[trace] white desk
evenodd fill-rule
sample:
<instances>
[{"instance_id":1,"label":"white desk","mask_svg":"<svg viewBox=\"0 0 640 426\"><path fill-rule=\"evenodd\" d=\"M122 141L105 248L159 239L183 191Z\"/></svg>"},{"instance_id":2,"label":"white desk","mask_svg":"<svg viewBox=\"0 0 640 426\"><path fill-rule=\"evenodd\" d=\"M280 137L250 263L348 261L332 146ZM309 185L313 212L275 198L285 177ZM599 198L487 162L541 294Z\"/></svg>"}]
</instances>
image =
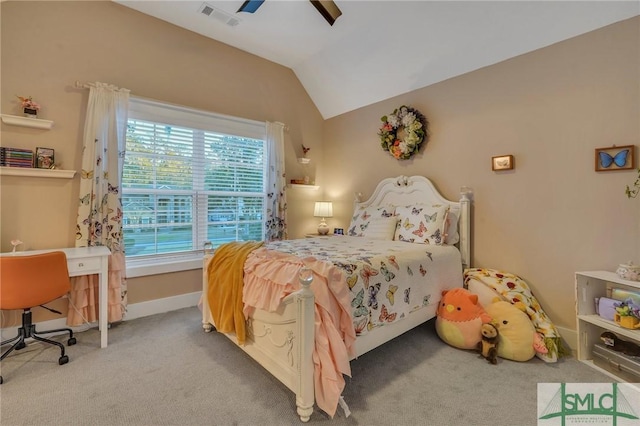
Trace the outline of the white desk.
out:
<instances>
[{"instance_id":1,"label":"white desk","mask_svg":"<svg viewBox=\"0 0 640 426\"><path fill-rule=\"evenodd\" d=\"M13 253L3 253L2 256L7 256L30 255L58 251L64 252L67 258L68 271L70 277L95 274L99 274L99 329L101 333L101 348L107 347L107 342L108 338L107 334L108 326L107 322L108 312L108 263L110 252L107 246L97 246L99 247L68 248L21 251Z\"/></svg>"}]
</instances>

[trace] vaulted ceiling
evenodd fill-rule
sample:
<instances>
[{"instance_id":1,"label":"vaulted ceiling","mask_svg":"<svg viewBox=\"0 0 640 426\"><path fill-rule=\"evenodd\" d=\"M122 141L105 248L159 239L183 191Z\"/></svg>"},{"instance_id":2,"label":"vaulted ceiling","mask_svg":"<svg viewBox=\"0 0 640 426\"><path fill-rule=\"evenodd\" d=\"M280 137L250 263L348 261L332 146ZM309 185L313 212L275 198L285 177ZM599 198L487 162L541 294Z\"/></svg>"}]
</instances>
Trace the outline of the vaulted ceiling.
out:
<instances>
[{"instance_id":1,"label":"vaulted ceiling","mask_svg":"<svg viewBox=\"0 0 640 426\"><path fill-rule=\"evenodd\" d=\"M308 0L266 0L255 13L236 12L245 1L139 1L116 0L118 3L285 66L293 70L324 118L328 118L526 53L640 14L639 1L398 1L334 0L342 13L332 27Z\"/></svg>"}]
</instances>

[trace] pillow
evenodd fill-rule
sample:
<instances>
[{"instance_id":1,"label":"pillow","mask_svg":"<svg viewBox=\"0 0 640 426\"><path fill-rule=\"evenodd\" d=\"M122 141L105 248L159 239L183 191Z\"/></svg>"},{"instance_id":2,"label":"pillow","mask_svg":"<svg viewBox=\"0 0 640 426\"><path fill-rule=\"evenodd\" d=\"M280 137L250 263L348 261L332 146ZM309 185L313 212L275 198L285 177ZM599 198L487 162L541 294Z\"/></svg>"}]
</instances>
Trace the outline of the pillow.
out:
<instances>
[{"instance_id":1,"label":"pillow","mask_svg":"<svg viewBox=\"0 0 640 426\"><path fill-rule=\"evenodd\" d=\"M529 360L537 354L534 345L534 340L536 331L529 317L522 311L507 301L498 301L484 307L486 312L497 326L499 334L499 342L497 348L497 355L501 358L524 362Z\"/></svg>"},{"instance_id":2,"label":"pillow","mask_svg":"<svg viewBox=\"0 0 640 426\"><path fill-rule=\"evenodd\" d=\"M412 206L396 207L395 211L398 221L394 239L396 240L416 243L441 245L446 238L444 226L446 222L446 217L449 209L448 205L418 205Z\"/></svg>"},{"instance_id":3,"label":"pillow","mask_svg":"<svg viewBox=\"0 0 640 426\"><path fill-rule=\"evenodd\" d=\"M376 207L366 206L358 202L355 206L354 213L348 230L347 235L352 236L363 236L363 232L367 229L372 219L376 219L393 217L395 209L393 206L386 206Z\"/></svg>"},{"instance_id":4,"label":"pillow","mask_svg":"<svg viewBox=\"0 0 640 426\"><path fill-rule=\"evenodd\" d=\"M448 290L444 290L436 312L436 320L435 325L437 334L443 341L452 346L462 349L476 349L478 343L482 340L481 330L482 324L489 322L491 318L479 302L477 297L464 288L455 288Z\"/></svg>"},{"instance_id":5,"label":"pillow","mask_svg":"<svg viewBox=\"0 0 640 426\"><path fill-rule=\"evenodd\" d=\"M393 240L396 229L397 219L396 215L391 217L375 218L371 219L367 226L362 229L361 236L371 239L382 240Z\"/></svg>"},{"instance_id":6,"label":"pillow","mask_svg":"<svg viewBox=\"0 0 640 426\"><path fill-rule=\"evenodd\" d=\"M458 209L454 209L450 208L445 222L445 231L446 235L445 242L446 245L453 245L459 242L458 224L459 218L460 213Z\"/></svg>"}]
</instances>

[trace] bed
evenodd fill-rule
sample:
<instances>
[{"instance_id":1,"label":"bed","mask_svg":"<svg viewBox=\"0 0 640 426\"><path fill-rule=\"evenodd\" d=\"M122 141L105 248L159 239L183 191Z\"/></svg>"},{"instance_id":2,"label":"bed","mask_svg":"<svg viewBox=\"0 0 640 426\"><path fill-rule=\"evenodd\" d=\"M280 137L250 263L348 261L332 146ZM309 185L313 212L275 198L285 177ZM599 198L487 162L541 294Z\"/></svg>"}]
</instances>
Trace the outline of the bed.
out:
<instances>
[{"instance_id":1,"label":"bed","mask_svg":"<svg viewBox=\"0 0 640 426\"><path fill-rule=\"evenodd\" d=\"M240 345L236 333L224 333L296 395L297 412L303 422L309 421L315 404L333 417L338 404L347 407L339 393L344 385L343 375L350 375L349 362L407 331L435 317L442 290L463 286L463 269L470 267L470 227L471 190L463 186L459 202L445 199L427 178L419 176L382 179L368 200L356 203L350 225L345 236L330 236L266 243L264 247L250 251L244 263L243 308L246 332ZM212 250L205 250L203 269L202 325L205 331L212 331L215 322L207 295L213 290ZM281 281L281 287L265 289L254 287ZM265 293L269 293L266 304L253 303ZM323 364L328 358L334 365ZM328 346L331 353L323 353ZM336 385L335 389L323 389Z\"/></svg>"}]
</instances>

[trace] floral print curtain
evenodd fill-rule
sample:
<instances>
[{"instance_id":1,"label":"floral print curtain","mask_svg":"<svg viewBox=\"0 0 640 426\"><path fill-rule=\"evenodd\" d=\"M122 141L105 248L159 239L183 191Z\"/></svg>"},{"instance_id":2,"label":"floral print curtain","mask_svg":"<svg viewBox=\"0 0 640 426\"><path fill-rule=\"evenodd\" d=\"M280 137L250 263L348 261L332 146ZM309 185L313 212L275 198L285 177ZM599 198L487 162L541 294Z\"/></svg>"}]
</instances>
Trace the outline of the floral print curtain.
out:
<instances>
[{"instance_id":1,"label":"floral print curtain","mask_svg":"<svg viewBox=\"0 0 640 426\"><path fill-rule=\"evenodd\" d=\"M283 240L287 239L287 234L286 211L287 207L286 198L286 185L284 151L284 124L277 122L266 122L266 126L268 157L267 192L267 209L265 241Z\"/></svg>"},{"instance_id":2,"label":"floral print curtain","mask_svg":"<svg viewBox=\"0 0 640 426\"><path fill-rule=\"evenodd\" d=\"M89 85L89 95L83 141L82 165L76 233L76 247L107 246L110 250L108 281L108 322L121 321L126 311L127 298L125 275L126 271L122 227L122 210L120 186L124 157L129 95L129 90L103 83L97 82ZM67 321L68 325L79 325L85 322L93 322L98 320L98 275L73 277Z\"/></svg>"}]
</instances>

